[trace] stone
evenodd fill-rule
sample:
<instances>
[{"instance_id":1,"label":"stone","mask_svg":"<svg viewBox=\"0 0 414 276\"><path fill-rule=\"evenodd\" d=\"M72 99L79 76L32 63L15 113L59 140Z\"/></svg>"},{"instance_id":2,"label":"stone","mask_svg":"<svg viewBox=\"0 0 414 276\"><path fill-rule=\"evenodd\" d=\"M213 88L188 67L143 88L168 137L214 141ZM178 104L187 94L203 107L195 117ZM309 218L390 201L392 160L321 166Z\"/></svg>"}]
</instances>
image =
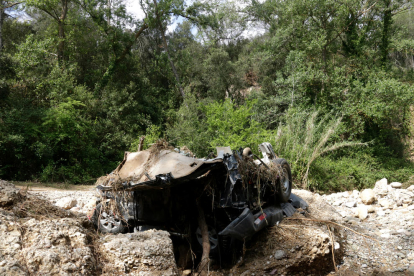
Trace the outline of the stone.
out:
<instances>
[{"instance_id":1,"label":"stone","mask_svg":"<svg viewBox=\"0 0 414 276\"><path fill-rule=\"evenodd\" d=\"M109 235L105 237L105 243L102 244L100 251L112 263L108 263L108 269L114 269L113 275L124 275L125 270L129 271L129 275L180 275L178 271L174 255L173 246L168 231L148 230L146 231L140 231L133 233L113 235Z\"/></svg>"},{"instance_id":2,"label":"stone","mask_svg":"<svg viewBox=\"0 0 414 276\"><path fill-rule=\"evenodd\" d=\"M385 216L386 212L385 214L385 211L381 211L383 210L377 212L378 217L379 216Z\"/></svg>"},{"instance_id":3,"label":"stone","mask_svg":"<svg viewBox=\"0 0 414 276\"><path fill-rule=\"evenodd\" d=\"M357 206L357 202L356 201L353 201L345 203L345 206L349 208L352 208Z\"/></svg>"},{"instance_id":4,"label":"stone","mask_svg":"<svg viewBox=\"0 0 414 276\"><path fill-rule=\"evenodd\" d=\"M70 211L75 212L79 212L80 210L80 208L78 207L74 207L70 209Z\"/></svg>"},{"instance_id":5,"label":"stone","mask_svg":"<svg viewBox=\"0 0 414 276\"><path fill-rule=\"evenodd\" d=\"M359 219L363 220L367 218L368 216L368 210L366 206L360 205L362 206L358 206L357 211L358 209L358 215Z\"/></svg>"},{"instance_id":6,"label":"stone","mask_svg":"<svg viewBox=\"0 0 414 276\"><path fill-rule=\"evenodd\" d=\"M407 270L408 275L412 275L410 276L414 275L414 263L410 264Z\"/></svg>"},{"instance_id":7,"label":"stone","mask_svg":"<svg viewBox=\"0 0 414 276\"><path fill-rule=\"evenodd\" d=\"M369 205L375 202L376 198L374 190L370 189L365 189L360 193L360 197L363 203L367 205Z\"/></svg>"},{"instance_id":8,"label":"stone","mask_svg":"<svg viewBox=\"0 0 414 276\"><path fill-rule=\"evenodd\" d=\"M77 200L73 198L69 197L65 197L57 201L55 205L64 209L68 210L76 206L77 202Z\"/></svg>"},{"instance_id":9,"label":"stone","mask_svg":"<svg viewBox=\"0 0 414 276\"><path fill-rule=\"evenodd\" d=\"M182 276L186 276L190 275L192 271L190 270L192 269L187 269L183 271L182 272Z\"/></svg>"},{"instance_id":10,"label":"stone","mask_svg":"<svg viewBox=\"0 0 414 276\"><path fill-rule=\"evenodd\" d=\"M386 209L388 209L390 206L390 202L386 199L381 199L380 201L379 199L379 204Z\"/></svg>"},{"instance_id":11,"label":"stone","mask_svg":"<svg viewBox=\"0 0 414 276\"><path fill-rule=\"evenodd\" d=\"M380 195L387 194L388 190L388 183L386 178L384 178L376 182L374 189L373 189L375 193Z\"/></svg>"},{"instance_id":12,"label":"stone","mask_svg":"<svg viewBox=\"0 0 414 276\"><path fill-rule=\"evenodd\" d=\"M357 198L359 197L360 193L358 190L353 190L352 193L352 197Z\"/></svg>"},{"instance_id":13,"label":"stone","mask_svg":"<svg viewBox=\"0 0 414 276\"><path fill-rule=\"evenodd\" d=\"M0 180L0 207L11 205L22 199L23 197L20 193L20 189L16 188L12 183L6 181Z\"/></svg>"},{"instance_id":14,"label":"stone","mask_svg":"<svg viewBox=\"0 0 414 276\"><path fill-rule=\"evenodd\" d=\"M412 185L406 189L409 191L412 191L413 193L414 189L414 185Z\"/></svg>"},{"instance_id":15,"label":"stone","mask_svg":"<svg viewBox=\"0 0 414 276\"><path fill-rule=\"evenodd\" d=\"M283 259L286 255L285 251L281 250L276 250L275 255L274 253L274 258L277 260Z\"/></svg>"},{"instance_id":16,"label":"stone","mask_svg":"<svg viewBox=\"0 0 414 276\"><path fill-rule=\"evenodd\" d=\"M368 213L374 213L375 212L375 208L371 205L368 205L367 208Z\"/></svg>"},{"instance_id":17,"label":"stone","mask_svg":"<svg viewBox=\"0 0 414 276\"><path fill-rule=\"evenodd\" d=\"M397 189L402 187L402 183L398 182L393 182L390 184L392 188L396 188Z\"/></svg>"},{"instance_id":18,"label":"stone","mask_svg":"<svg viewBox=\"0 0 414 276\"><path fill-rule=\"evenodd\" d=\"M94 274L97 268L96 260L91 256L87 261L84 257L93 255L88 239L87 232L83 227L79 221L69 218L45 220L40 221L32 219L22 225L26 230L25 234L22 240L24 247L21 251L24 260L26 260L26 266L30 275L62 275L61 272L63 270L72 275L90 275ZM46 246L51 242L53 246Z\"/></svg>"}]
</instances>

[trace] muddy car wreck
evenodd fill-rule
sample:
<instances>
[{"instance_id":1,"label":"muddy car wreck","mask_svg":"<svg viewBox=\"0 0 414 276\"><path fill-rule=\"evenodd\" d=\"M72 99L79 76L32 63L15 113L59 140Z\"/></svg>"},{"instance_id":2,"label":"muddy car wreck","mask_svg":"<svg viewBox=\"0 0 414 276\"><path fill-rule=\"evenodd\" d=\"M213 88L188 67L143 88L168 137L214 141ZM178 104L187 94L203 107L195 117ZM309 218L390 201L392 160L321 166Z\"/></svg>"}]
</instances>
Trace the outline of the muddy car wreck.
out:
<instances>
[{"instance_id":1,"label":"muddy car wreck","mask_svg":"<svg viewBox=\"0 0 414 276\"><path fill-rule=\"evenodd\" d=\"M304 210L308 207L305 201L291 193L292 181L290 166L285 159L277 157L269 143L261 143L258 148L264 157L258 158L249 148L232 150L228 147L218 147L216 156L211 159L197 159L175 149L164 141L160 141L144 151L125 153L124 159L112 173L97 180L97 190L100 196L100 201L90 219L101 232L118 233L129 231L143 231L149 229L161 229L169 232L177 250L178 265L184 267L191 261L193 254L188 254L189 251L209 256L217 256L221 262L234 262L241 243L265 227L277 224L286 216L292 216L298 207Z\"/></svg>"}]
</instances>

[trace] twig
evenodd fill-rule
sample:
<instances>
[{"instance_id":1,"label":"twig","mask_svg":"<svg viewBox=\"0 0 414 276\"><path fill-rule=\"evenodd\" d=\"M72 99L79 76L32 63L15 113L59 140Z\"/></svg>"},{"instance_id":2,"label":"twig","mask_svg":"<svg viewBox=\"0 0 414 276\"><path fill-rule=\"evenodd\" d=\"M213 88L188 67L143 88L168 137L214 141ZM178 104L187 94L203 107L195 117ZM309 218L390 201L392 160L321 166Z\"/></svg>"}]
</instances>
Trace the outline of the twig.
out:
<instances>
[{"instance_id":1,"label":"twig","mask_svg":"<svg viewBox=\"0 0 414 276\"><path fill-rule=\"evenodd\" d=\"M337 269L335 261L334 248L334 238L330 229L330 227L327 223L326 225L330 234L331 239L332 255L333 262L336 274L337 272L338 274L338 269Z\"/></svg>"},{"instance_id":2,"label":"twig","mask_svg":"<svg viewBox=\"0 0 414 276\"><path fill-rule=\"evenodd\" d=\"M312 221L319 222L327 224L328 223L336 225L340 227L342 227L354 233L364 237L375 241L379 243L381 243L376 239L371 237L360 233L352 229L341 224L340 224L330 221L316 219L298 218L286 218L286 220L299 220Z\"/></svg>"}]
</instances>

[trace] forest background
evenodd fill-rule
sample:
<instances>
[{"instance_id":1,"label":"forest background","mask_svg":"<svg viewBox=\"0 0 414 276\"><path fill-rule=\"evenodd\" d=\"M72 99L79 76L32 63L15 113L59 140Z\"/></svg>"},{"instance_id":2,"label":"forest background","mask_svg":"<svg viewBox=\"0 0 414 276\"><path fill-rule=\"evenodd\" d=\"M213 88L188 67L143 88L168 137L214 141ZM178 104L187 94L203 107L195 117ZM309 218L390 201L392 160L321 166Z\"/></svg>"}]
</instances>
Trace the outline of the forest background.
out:
<instances>
[{"instance_id":1,"label":"forest background","mask_svg":"<svg viewBox=\"0 0 414 276\"><path fill-rule=\"evenodd\" d=\"M268 140L278 155L288 160L292 167L295 185L317 191L335 191L372 186L380 178L403 182L413 181L414 115L414 27L411 0L309 0L221 1L139 0L145 19L135 19L126 12L124 3L110 0L0 0L0 178L11 180L56 181L75 183L94 182L97 177L111 172L122 159L125 150L136 151L140 136L145 135L145 147L163 137L177 147L187 146L199 157L206 157L218 146L228 145L234 149L249 146L257 153L257 145ZM178 18L180 23L172 31L167 28Z\"/></svg>"}]
</instances>

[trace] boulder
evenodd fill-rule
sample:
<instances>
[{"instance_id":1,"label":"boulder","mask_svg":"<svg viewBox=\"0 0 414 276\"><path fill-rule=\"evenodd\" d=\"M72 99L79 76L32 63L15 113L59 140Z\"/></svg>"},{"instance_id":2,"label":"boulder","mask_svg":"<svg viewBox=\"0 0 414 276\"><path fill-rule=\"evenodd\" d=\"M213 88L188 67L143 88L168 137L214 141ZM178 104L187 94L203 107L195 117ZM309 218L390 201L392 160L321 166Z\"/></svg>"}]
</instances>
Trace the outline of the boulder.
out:
<instances>
[{"instance_id":1,"label":"boulder","mask_svg":"<svg viewBox=\"0 0 414 276\"><path fill-rule=\"evenodd\" d=\"M362 205L360 205L359 207L358 205L357 212L358 210L358 215L359 219L363 220L367 218L368 216L368 210L366 206Z\"/></svg>"},{"instance_id":2,"label":"boulder","mask_svg":"<svg viewBox=\"0 0 414 276\"><path fill-rule=\"evenodd\" d=\"M22 240L24 247L21 253L24 260L26 260L26 266L29 271L30 275L94 275L97 268L96 262L91 249L86 231L82 226L80 222L70 218L64 218L62 219L56 219L40 221L33 219L26 222L23 226L26 231Z\"/></svg>"},{"instance_id":3,"label":"boulder","mask_svg":"<svg viewBox=\"0 0 414 276\"><path fill-rule=\"evenodd\" d=\"M102 255L107 259L111 260L111 264L104 268L108 275L119 275L127 273L134 275L139 275L146 276L153 275L157 276L164 275L179 275L176 264L173 251L173 246L168 232L153 230L126 234L108 235L103 238L100 250Z\"/></svg>"},{"instance_id":4,"label":"boulder","mask_svg":"<svg viewBox=\"0 0 414 276\"><path fill-rule=\"evenodd\" d=\"M409 191L414 191L414 185L412 185L406 189Z\"/></svg>"},{"instance_id":5,"label":"boulder","mask_svg":"<svg viewBox=\"0 0 414 276\"><path fill-rule=\"evenodd\" d=\"M10 205L11 205L23 198L23 197L20 193L20 189L16 188L15 185L6 181L0 180L0 207L4 207Z\"/></svg>"},{"instance_id":6,"label":"boulder","mask_svg":"<svg viewBox=\"0 0 414 276\"><path fill-rule=\"evenodd\" d=\"M64 209L68 210L76 206L77 202L77 200L73 198L69 197L65 197L57 201L55 205Z\"/></svg>"},{"instance_id":7,"label":"boulder","mask_svg":"<svg viewBox=\"0 0 414 276\"><path fill-rule=\"evenodd\" d=\"M369 205L375 202L376 198L374 190L370 189L365 189L360 193L360 197L363 203L367 205Z\"/></svg>"},{"instance_id":8,"label":"boulder","mask_svg":"<svg viewBox=\"0 0 414 276\"><path fill-rule=\"evenodd\" d=\"M373 189L376 194L380 195L387 194L388 190L388 183L386 178L384 178L376 182L374 189Z\"/></svg>"},{"instance_id":9,"label":"boulder","mask_svg":"<svg viewBox=\"0 0 414 276\"><path fill-rule=\"evenodd\" d=\"M397 188L395 189L400 188L402 187L402 183L398 182L393 182L390 184L392 188Z\"/></svg>"}]
</instances>

